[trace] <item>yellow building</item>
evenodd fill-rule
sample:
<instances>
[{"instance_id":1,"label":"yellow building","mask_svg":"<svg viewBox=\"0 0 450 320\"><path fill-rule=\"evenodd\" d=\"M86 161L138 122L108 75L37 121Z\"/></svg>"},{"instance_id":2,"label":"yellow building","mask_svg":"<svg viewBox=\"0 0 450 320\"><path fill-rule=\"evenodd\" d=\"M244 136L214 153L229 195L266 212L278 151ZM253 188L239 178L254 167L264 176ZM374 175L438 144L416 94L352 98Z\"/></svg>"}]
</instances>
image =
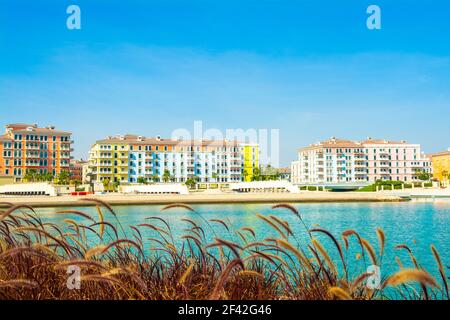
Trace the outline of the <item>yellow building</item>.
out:
<instances>
[{"instance_id":1,"label":"yellow building","mask_svg":"<svg viewBox=\"0 0 450 320\"><path fill-rule=\"evenodd\" d=\"M259 146L256 144L250 144L242 146L244 160L243 177L245 182L253 181L254 171L257 167L259 170Z\"/></svg>"},{"instance_id":2,"label":"yellow building","mask_svg":"<svg viewBox=\"0 0 450 320\"><path fill-rule=\"evenodd\" d=\"M432 159L433 177L441 182L442 185L446 187L450 186L450 149L447 149L449 150L431 155Z\"/></svg>"},{"instance_id":3,"label":"yellow building","mask_svg":"<svg viewBox=\"0 0 450 320\"><path fill-rule=\"evenodd\" d=\"M114 139L110 139L97 141L95 145L91 148L89 156L89 165L92 169L93 179L95 181L103 181L107 180L111 183L121 183L128 182L128 167L129 145L126 141L122 142L123 138Z\"/></svg>"}]
</instances>

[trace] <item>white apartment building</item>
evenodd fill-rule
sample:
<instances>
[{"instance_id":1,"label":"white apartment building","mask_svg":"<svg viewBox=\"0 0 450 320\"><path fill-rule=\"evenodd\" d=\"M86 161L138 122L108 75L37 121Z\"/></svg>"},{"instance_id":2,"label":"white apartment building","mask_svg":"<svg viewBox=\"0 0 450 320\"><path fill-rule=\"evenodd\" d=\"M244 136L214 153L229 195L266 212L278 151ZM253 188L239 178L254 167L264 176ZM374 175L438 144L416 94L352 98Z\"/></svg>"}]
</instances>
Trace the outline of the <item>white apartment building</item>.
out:
<instances>
[{"instance_id":1,"label":"white apartment building","mask_svg":"<svg viewBox=\"0 0 450 320\"><path fill-rule=\"evenodd\" d=\"M360 142L333 138L302 148L298 152L298 159L291 164L291 178L293 183L298 184L354 183L371 182L378 180L393 180L407 182L418 181L417 171L425 171L431 173L431 161L421 153L420 144L410 144L405 141L399 142L373 139L369 138Z\"/></svg>"},{"instance_id":2,"label":"white apartment building","mask_svg":"<svg viewBox=\"0 0 450 320\"><path fill-rule=\"evenodd\" d=\"M196 178L200 182L239 182L244 179L243 171L255 168L258 163L250 163L248 149L257 149L257 146L241 143L237 141L220 140L201 140L197 141L154 138L132 135L120 135L97 141L92 147L89 154L89 168L92 173L92 182L137 183L143 181L163 182L163 181L183 183L190 178Z\"/></svg>"}]
</instances>

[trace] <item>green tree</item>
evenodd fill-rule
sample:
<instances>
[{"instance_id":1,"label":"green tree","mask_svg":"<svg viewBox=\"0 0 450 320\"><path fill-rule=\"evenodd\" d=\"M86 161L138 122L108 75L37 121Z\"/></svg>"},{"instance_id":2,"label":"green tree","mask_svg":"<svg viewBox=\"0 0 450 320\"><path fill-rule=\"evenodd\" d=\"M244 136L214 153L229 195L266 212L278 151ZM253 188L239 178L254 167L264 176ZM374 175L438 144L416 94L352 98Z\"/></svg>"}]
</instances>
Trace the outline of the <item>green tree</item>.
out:
<instances>
[{"instance_id":1,"label":"green tree","mask_svg":"<svg viewBox=\"0 0 450 320\"><path fill-rule=\"evenodd\" d=\"M249 175L250 175L247 170L244 169L242 172L242 175L243 181L247 181Z\"/></svg>"},{"instance_id":2,"label":"green tree","mask_svg":"<svg viewBox=\"0 0 450 320\"><path fill-rule=\"evenodd\" d=\"M429 181L431 178L431 174L422 170L418 170L415 172L419 180L424 181Z\"/></svg>"},{"instance_id":3,"label":"green tree","mask_svg":"<svg viewBox=\"0 0 450 320\"><path fill-rule=\"evenodd\" d=\"M146 179L144 177L140 176L139 178L138 176L137 183L141 184L145 184L146 183Z\"/></svg>"},{"instance_id":4,"label":"green tree","mask_svg":"<svg viewBox=\"0 0 450 320\"><path fill-rule=\"evenodd\" d=\"M193 189L198 181L199 179L199 178L195 176L192 176L188 178L185 183L190 189Z\"/></svg>"},{"instance_id":5,"label":"green tree","mask_svg":"<svg viewBox=\"0 0 450 320\"><path fill-rule=\"evenodd\" d=\"M26 180L28 182L33 182L37 180L37 176L38 174L36 170L34 169L27 169L25 174L24 176L24 180Z\"/></svg>"},{"instance_id":6,"label":"green tree","mask_svg":"<svg viewBox=\"0 0 450 320\"><path fill-rule=\"evenodd\" d=\"M215 181L213 182L217 182L218 175L215 171L213 174L212 172L212 179Z\"/></svg>"},{"instance_id":7,"label":"green tree","mask_svg":"<svg viewBox=\"0 0 450 320\"><path fill-rule=\"evenodd\" d=\"M159 182L160 180L160 179L159 175L155 174L153 174L152 177L152 181L155 182Z\"/></svg>"},{"instance_id":8,"label":"green tree","mask_svg":"<svg viewBox=\"0 0 450 320\"><path fill-rule=\"evenodd\" d=\"M58 176L57 179L57 184L62 185L68 185L70 182L71 175L70 171L64 170L62 170Z\"/></svg>"},{"instance_id":9,"label":"green tree","mask_svg":"<svg viewBox=\"0 0 450 320\"><path fill-rule=\"evenodd\" d=\"M102 181L104 189L107 191L109 191L110 185L110 179L106 178L108 179L105 179Z\"/></svg>"},{"instance_id":10,"label":"green tree","mask_svg":"<svg viewBox=\"0 0 450 320\"><path fill-rule=\"evenodd\" d=\"M167 183L168 182L169 182L171 176L170 171L166 169L165 171L164 169L163 178L163 182Z\"/></svg>"},{"instance_id":11,"label":"green tree","mask_svg":"<svg viewBox=\"0 0 450 320\"><path fill-rule=\"evenodd\" d=\"M253 171L252 181L261 181L262 179L261 173L261 169L259 168L254 168Z\"/></svg>"}]
</instances>

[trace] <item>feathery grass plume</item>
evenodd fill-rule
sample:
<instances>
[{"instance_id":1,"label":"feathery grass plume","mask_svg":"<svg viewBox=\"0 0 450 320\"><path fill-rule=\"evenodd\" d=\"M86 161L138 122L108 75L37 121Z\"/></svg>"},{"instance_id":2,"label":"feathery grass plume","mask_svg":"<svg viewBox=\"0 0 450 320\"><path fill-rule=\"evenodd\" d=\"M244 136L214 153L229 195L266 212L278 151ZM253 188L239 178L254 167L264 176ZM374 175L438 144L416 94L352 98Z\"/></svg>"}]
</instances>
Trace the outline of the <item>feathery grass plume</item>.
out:
<instances>
[{"instance_id":1,"label":"feathery grass plume","mask_svg":"<svg viewBox=\"0 0 450 320\"><path fill-rule=\"evenodd\" d=\"M236 257L236 258L240 259L240 255L238 251L236 250L238 249L242 251L243 249L242 247L235 243L225 240L217 238L215 239L216 243L211 244L207 246L207 248L211 247L220 246L225 246L229 248L233 253Z\"/></svg>"},{"instance_id":2,"label":"feathery grass plume","mask_svg":"<svg viewBox=\"0 0 450 320\"><path fill-rule=\"evenodd\" d=\"M58 239L52 235L48 232L42 229L31 227L19 227L14 230L15 232L19 231L30 231L35 232L39 234L42 234L48 238L53 240L54 241L63 248L66 252L66 253L70 254L70 247L67 243L63 241Z\"/></svg>"},{"instance_id":3,"label":"feathery grass plume","mask_svg":"<svg viewBox=\"0 0 450 320\"><path fill-rule=\"evenodd\" d=\"M8 280L4 281L5 280L0 280L0 288L8 288L6 287L18 289L21 288L30 289L34 289L39 288L39 284L37 282L28 280L26 279L16 279L12 280Z\"/></svg>"},{"instance_id":4,"label":"feathery grass plume","mask_svg":"<svg viewBox=\"0 0 450 320\"><path fill-rule=\"evenodd\" d=\"M195 262L192 258L188 267L179 279L178 282L178 284L183 285L186 280L191 273L195 265Z\"/></svg>"},{"instance_id":5,"label":"feathery grass plume","mask_svg":"<svg viewBox=\"0 0 450 320\"><path fill-rule=\"evenodd\" d=\"M322 233L328 236L333 242L338 251L346 276L346 278L348 274L344 256L342 249L339 243L335 237L328 231L320 228L315 228L317 229L311 229L310 232L312 233L317 232Z\"/></svg>"},{"instance_id":6,"label":"feathery grass plume","mask_svg":"<svg viewBox=\"0 0 450 320\"><path fill-rule=\"evenodd\" d=\"M241 230L246 231L252 234L253 238L256 238L256 234L254 230L252 228L248 227L242 227Z\"/></svg>"},{"instance_id":7,"label":"feathery grass plume","mask_svg":"<svg viewBox=\"0 0 450 320\"><path fill-rule=\"evenodd\" d=\"M272 205L272 209L283 208L285 208L289 210L297 216L302 224L306 231L310 230L309 229L304 221L301 216L298 210L293 206L289 204L283 203L279 204L277 204L273 206Z\"/></svg>"},{"instance_id":8,"label":"feathery grass plume","mask_svg":"<svg viewBox=\"0 0 450 320\"><path fill-rule=\"evenodd\" d=\"M331 259L327 252L321 244L317 239L313 237L311 241L314 246L320 253L324 258L328 266L335 275L338 272L334 263Z\"/></svg>"},{"instance_id":9,"label":"feathery grass plume","mask_svg":"<svg viewBox=\"0 0 450 320\"><path fill-rule=\"evenodd\" d=\"M69 225L73 226L73 227L79 237L80 234L80 229L78 224L75 220L71 219L64 219L63 221Z\"/></svg>"},{"instance_id":10,"label":"feathery grass plume","mask_svg":"<svg viewBox=\"0 0 450 320\"><path fill-rule=\"evenodd\" d=\"M97 275L84 275L86 276L81 276L81 280L82 282L86 281L87 282L91 281L96 282L100 282L107 283L112 285L116 285L123 286L121 281L115 278L107 276Z\"/></svg>"},{"instance_id":11,"label":"feathery grass plume","mask_svg":"<svg viewBox=\"0 0 450 320\"><path fill-rule=\"evenodd\" d=\"M287 237L285 233L274 223L271 220L264 216L258 213L255 215L260 219L267 223L268 224L274 229L285 239L287 239Z\"/></svg>"},{"instance_id":12,"label":"feathery grass plume","mask_svg":"<svg viewBox=\"0 0 450 320\"><path fill-rule=\"evenodd\" d=\"M411 249L405 244L401 244L396 246L395 245L395 249L402 249L406 250L409 254L410 258L414 265L416 269L420 269L420 267Z\"/></svg>"},{"instance_id":13,"label":"feathery grass plume","mask_svg":"<svg viewBox=\"0 0 450 320\"><path fill-rule=\"evenodd\" d=\"M349 246L349 242L347 236L342 235L342 239L343 239L346 250L348 250Z\"/></svg>"},{"instance_id":14,"label":"feathery grass plume","mask_svg":"<svg viewBox=\"0 0 450 320\"><path fill-rule=\"evenodd\" d=\"M436 280L427 272L422 270L416 269L405 269L400 271L395 274L390 276L386 281L385 286L392 286L396 287L409 282L417 282L425 286L427 285L433 287L438 287Z\"/></svg>"},{"instance_id":15,"label":"feathery grass plume","mask_svg":"<svg viewBox=\"0 0 450 320\"><path fill-rule=\"evenodd\" d=\"M141 224L137 225L140 227L147 227L152 229L156 231L161 234L161 233L167 236L169 236L169 233L165 230L152 224L146 223Z\"/></svg>"},{"instance_id":16,"label":"feathery grass plume","mask_svg":"<svg viewBox=\"0 0 450 320\"><path fill-rule=\"evenodd\" d=\"M219 219L211 219L208 221L215 222L222 224L225 227L228 232L230 232L230 230L228 226L223 220Z\"/></svg>"},{"instance_id":17,"label":"feathery grass plume","mask_svg":"<svg viewBox=\"0 0 450 320\"><path fill-rule=\"evenodd\" d=\"M175 240L166 219L158 217L148 218L144 221L155 220L149 237L136 225L127 227L127 234L119 238L114 225L107 221L110 217L106 214L88 226L71 219L63 219L68 224L59 225L41 221L35 212L21 208L8 214L0 223L0 299L151 299L155 300L168 299L331 299L347 298L360 299L374 299L375 295L364 288L364 281L369 274L361 274L353 283L343 278L338 270L333 271L321 252L330 253L313 244L303 247L297 242L297 246L280 236L278 240L267 234L265 240L257 240L255 231L248 226L233 231L231 224L226 223L232 239L227 241L214 236L212 244L208 240L212 233L196 222ZM383 281L383 285L376 297L408 299L420 297L435 299L446 297L445 281L442 288L432 286L433 281L426 278L420 282L423 294L419 291L416 282L406 283L396 285L395 290L384 290L388 280ZM64 290L67 279L67 269L70 265L82 268L82 290ZM290 225L275 215L268 215L268 219L289 237ZM437 250L432 248L433 255L441 270L445 269ZM310 249L319 264L309 261L310 256L305 254L303 248ZM346 243L346 238L354 233L350 231L342 235L348 250L354 243ZM255 242L238 245L239 236L245 239L250 238ZM109 241L101 240L99 228L94 227L104 225L103 238L110 237ZM400 279L390 278L391 285L405 281L404 276ZM100 206L103 215L107 206L95 201L94 206ZM336 244L328 231L321 229L332 240L338 250L341 243ZM144 245L149 247L149 252L143 253ZM366 250L359 238L363 255ZM206 250L216 246L218 250ZM355 268L361 263L355 261ZM33 287L34 282L40 287ZM33 285L27 287L28 281ZM0 214L11 208L11 205Z\"/></svg>"},{"instance_id":18,"label":"feathery grass plume","mask_svg":"<svg viewBox=\"0 0 450 320\"><path fill-rule=\"evenodd\" d=\"M365 252L364 246L361 240L362 239L360 235L355 230L351 229L347 230L345 230L342 234L343 237L346 238L352 235L354 235L357 239L361 249L361 254L356 256L358 261L362 256L365 264L365 256L364 252Z\"/></svg>"},{"instance_id":19,"label":"feathery grass plume","mask_svg":"<svg viewBox=\"0 0 450 320\"><path fill-rule=\"evenodd\" d=\"M362 238L361 237L361 242L362 244L369 254L370 257L373 265L377 265L377 260L375 251L371 245L366 239Z\"/></svg>"},{"instance_id":20,"label":"feathery grass plume","mask_svg":"<svg viewBox=\"0 0 450 320\"><path fill-rule=\"evenodd\" d=\"M379 240L380 250L380 259L381 261L384 252L385 244L385 235L382 229L381 228L377 228L376 232Z\"/></svg>"},{"instance_id":21,"label":"feathery grass plume","mask_svg":"<svg viewBox=\"0 0 450 320\"><path fill-rule=\"evenodd\" d=\"M2 260L6 258L6 257L10 257L16 255L21 254L29 256L33 256L44 260L48 262L49 262L53 261L48 256L44 254L40 251L32 247L17 247L9 249L8 249L4 251L0 254L0 260Z\"/></svg>"},{"instance_id":22,"label":"feathery grass plume","mask_svg":"<svg viewBox=\"0 0 450 320\"><path fill-rule=\"evenodd\" d=\"M103 239L104 230L104 226L103 221L104 223L104 218L103 214L99 205L96 206L96 207L99 218L100 228L100 239Z\"/></svg>"},{"instance_id":23,"label":"feathery grass plume","mask_svg":"<svg viewBox=\"0 0 450 320\"><path fill-rule=\"evenodd\" d=\"M366 279L372 275L373 274L369 272L365 272L358 276L351 284L351 292L355 291L362 282Z\"/></svg>"},{"instance_id":24,"label":"feathery grass plume","mask_svg":"<svg viewBox=\"0 0 450 320\"><path fill-rule=\"evenodd\" d=\"M404 267L399 257L397 256L396 255L395 260L397 263L400 269L404 269Z\"/></svg>"},{"instance_id":25,"label":"feathery grass plume","mask_svg":"<svg viewBox=\"0 0 450 320\"><path fill-rule=\"evenodd\" d=\"M182 203L174 203L176 204L171 204L167 205L161 209L161 211L165 211L169 209L176 208L183 208L188 210L192 212L195 212L195 210L190 206L186 204Z\"/></svg>"},{"instance_id":26,"label":"feathery grass plume","mask_svg":"<svg viewBox=\"0 0 450 320\"><path fill-rule=\"evenodd\" d=\"M263 281L265 280L265 276L260 273L256 271L250 270L243 270L238 272L238 276L245 277L254 277L259 279Z\"/></svg>"},{"instance_id":27,"label":"feathery grass plume","mask_svg":"<svg viewBox=\"0 0 450 320\"><path fill-rule=\"evenodd\" d=\"M306 258L302 252L301 252L290 243L288 241L281 239L277 239L276 242L277 244L293 253L296 257L299 262L300 262L301 266L305 267L309 269L309 271L313 271L312 270L311 262Z\"/></svg>"},{"instance_id":28,"label":"feathery grass plume","mask_svg":"<svg viewBox=\"0 0 450 320\"><path fill-rule=\"evenodd\" d=\"M101 245L90 248L87 252L86 251L84 258L87 260L89 260L97 254L99 254L103 253L106 247L107 246Z\"/></svg>"},{"instance_id":29,"label":"feathery grass plume","mask_svg":"<svg viewBox=\"0 0 450 320\"><path fill-rule=\"evenodd\" d=\"M447 279L443 265L439 254L437 250L434 245L431 245L431 250L438 266L439 271L446 291L447 299L449 299L449 293Z\"/></svg>"},{"instance_id":30,"label":"feathery grass plume","mask_svg":"<svg viewBox=\"0 0 450 320\"><path fill-rule=\"evenodd\" d=\"M75 260L68 260L59 262L53 266L56 269L63 269L68 267L69 266L75 265L80 267L93 268L97 268L100 270L107 270L107 267L102 264L99 262L82 259L79 259Z\"/></svg>"},{"instance_id":31,"label":"feathery grass plume","mask_svg":"<svg viewBox=\"0 0 450 320\"><path fill-rule=\"evenodd\" d=\"M80 216L85 218L95 223L96 221L89 215L83 212L75 210L64 210L60 211L57 211L56 214L62 214L60 215L69 214Z\"/></svg>"},{"instance_id":32,"label":"feathery grass plume","mask_svg":"<svg viewBox=\"0 0 450 320\"><path fill-rule=\"evenodd\" d=\"M292 229L290 227L288 222L286 221L284 221L273 215L269 215L269 218L276 222L279 225L285 229L287 234L289 235L293 235Z\"/></svg>"},{"instance_id":33,"label":"feathery grass plume","mask_svg":"<svg viewBox=\"0 0 450 320\"><path fill-rule=\"evenodd\" d=\"M117 217L116 213L115 212L111 206L106 202L102 200L95 198L82 198L79 200L84 201L91 202L95 203L104 207L115 217Z\"/></svg>"},{"instance_id":34,"label":"feathery grass plume","mask_svg":"<svg viewBox=\"0 0 450 320\"><path fill-rule=\"evenodd\" d=\"M28 209L34 213L35 213L34 209L30 206L26 205L14 205L8 209L4 212L3 213L0 217L0 221L2 221L12 214L14 212L18 210L23 208Z\"/></svg>"},{"instance_id":35,"label":"feathery grass plume","mask_svg":"<svg viewBox=\"0 0 450 320\"><path fill-rule=\"evenodd\" d=\"M245 268L243 262L240 258L236 258L231 261L223 271L214 288L210 296L211 301L212 300L217 300L220 296L221 292L224 288L224 286L226 282L230 276L233 269L239 266L243 271Z\"/></svg>"},{"instance_id":36,"label":"feathery grass plume","mask_svg":"<svg viewBox=\"0 0 450 320\"><path fill-rule=\"evenodd\" d=\"M340 300L352 300L352 298L347 292L342 289L338 287L332 287L330 288L329 288L328 292L330 296L336 298Z\"/></svg>"},{"instance_id":37,"label":"feathery grass plume","mask_svg":"<svg viewBox=\"0 0 450 320\"><path fill-rule=\"evenodd\" d=\"M120 245L126 245L135 247L140 253L143 257L144 255L144 254L141 247L134 241L129 239L119 239L107 245L101 252L101 254L104 254L109 250L114 247L116 247Z\"/></svg>"},{"instance_id":38,"label":"feathery grass plume","mask_svg":"<svg viewBox=\"0 0 450 320\"><path fill-rule=\"evenodd\" d=\"M124 275L128 277L134 281L140 288L142 290L145 292L148 290L147 286L143 280L138 276L135 270L131 270L130 268L118 267L117 267L101 274L100 276L103 278L112 279L116 279L120 281L121 280L117 278L114 276L120 275ZM124 287L129 287L129 285L122 282L119 283ZM140 294L141 297L145 299L144 295ZM135 266L130 266L133 267Z\"/></svg>"}]
</instances>

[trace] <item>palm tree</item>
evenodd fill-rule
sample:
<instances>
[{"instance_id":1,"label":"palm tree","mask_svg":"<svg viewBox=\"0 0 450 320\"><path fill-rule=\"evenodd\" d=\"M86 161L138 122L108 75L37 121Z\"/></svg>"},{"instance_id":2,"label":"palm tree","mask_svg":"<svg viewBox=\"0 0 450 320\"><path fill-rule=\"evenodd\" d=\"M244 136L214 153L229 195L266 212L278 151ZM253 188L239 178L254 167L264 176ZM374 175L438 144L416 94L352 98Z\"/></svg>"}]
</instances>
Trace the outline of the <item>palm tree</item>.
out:
<instances>
[{"instance_id":1,"label":"palm tree","mask_svg":"<svg viewBox=\"0 0 450 320\"><path fill-rule=\"evenodd\" d=\"M155 182L159 182L160 180L160 179L159 175L155 174L153 174L152 177L152 181Z\"/></svg>"}]
</instances>

